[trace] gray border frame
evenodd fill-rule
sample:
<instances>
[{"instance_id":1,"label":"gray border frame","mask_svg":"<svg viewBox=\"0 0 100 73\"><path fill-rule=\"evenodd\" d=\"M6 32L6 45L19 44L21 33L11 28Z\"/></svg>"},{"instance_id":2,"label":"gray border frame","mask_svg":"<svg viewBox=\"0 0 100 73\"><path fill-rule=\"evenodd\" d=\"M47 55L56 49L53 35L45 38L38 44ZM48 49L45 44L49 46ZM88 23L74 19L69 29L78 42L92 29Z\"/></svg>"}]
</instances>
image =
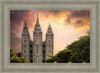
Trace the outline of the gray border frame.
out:
<instances>
[{"instance_id":1,"label":"gray border frame","mask_svg":"<svg viewBox=\"0 0 100 73\"><path fill-rule=\"evenodd\" d=\"M4 73L9 72L19 73L22 72L35 73L33 72L51 73L49 72L54 73L58 72L63 73L78 73L82 72L89 73L91 72L98 73L100 72L100 57L99 59L100 53L100 46L99 48L100 42L99 44L100 38L99 40L100 32L99 34L100 20L99 22L100 16L99 14L100 10L100 6L99 8L100 1L98 0L66 0L54 0L56 1L50 0L45 1L41 0L23 0L1 0L0 3L0 35L0 53L0 72ZM30 64L26 63L22 64L21 63L17 64L15 63L11 64L9 61L9 57L10 57L9 53L10 45L10 18L9 20L10 14L10 10L26 10L24 9L31 10L90 10L90 41L90 55L91 55L90 59L90 63L83 64L81 63L75 63L67 64L63 63L51 64L45 63L47 64Z\"/></svg>"}]
</instances>

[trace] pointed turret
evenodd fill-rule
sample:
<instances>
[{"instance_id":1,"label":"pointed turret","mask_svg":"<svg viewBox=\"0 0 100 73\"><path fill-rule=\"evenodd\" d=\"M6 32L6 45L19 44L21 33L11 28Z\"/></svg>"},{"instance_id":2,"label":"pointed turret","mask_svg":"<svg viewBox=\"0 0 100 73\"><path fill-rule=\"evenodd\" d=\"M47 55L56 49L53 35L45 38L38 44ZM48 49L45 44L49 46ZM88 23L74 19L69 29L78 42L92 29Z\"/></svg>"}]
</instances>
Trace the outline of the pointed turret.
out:
<instances>
[{"instance_id":1,"label":"pointed turret","mask_svg":"<svg viewBox=\"0 0 100 73\"><path fill-rule=\"evenodd\" d=\"M24 58L27 58L29 61L29 53L30 41L30 37L27 26L26 20L25 19L24 27L23 27L22 40L22 52L21 56Z\"/></svg>"},{"instance_id":2,"label":"pointed turret","mask_svg":"<svg viewBox=\"0 0 100 73\"><path fill-rule=\"evenodd\" d=\"M41 31L40 25L39 22L38 11L37 13L37 18L35 26L35 31Z\"/></svg>"},{"instance_id":3,"label":"pointed turret","mask_svg":"<svg viewBox=\"0 0 100 73\"><path fill-rule=\"evenodd\" d=\"M46 58L47 58L51 55L53 55L53 40L54 42L53 37L54 37L50 23L49 21L49 24L46 35Z\"/></svg>"},{"instance_id":4,"label":"pointed turret","mask_svg":"<svg viewBox=\"0 0 100 73\"><path fill-rule=\"evenodd\" d=\"M24 25L24 29L23 30L27 29L27 26L26 21L25 19Z\"/></svg>"},{"instance_id":5,"label":"pointed turret","mask_svg":"<svg viewBox=\"0 0 100 73\"><path fill-rule=\"evenodd\" d=\"M37 19L36 24L39 25L39 23L38 12L37 13Z\"/></svg>"},{"instance_id":6,"label":"pointed turret","mask_svg":"<svg viewBox=\"0 0 100 73\"><path fill-rule=\"evenodd\" d=\"M49 21L48 31L47 29L47 34L51 33L52 35L52 29Z\"/></svg>"},{"instance_id":7,"label":"pointed turret","mask_svg":"<svg viewBox=\"0 0 100 73\"><path fill-rule=\"evenodd\" d=\"M29 34L27 26L26 19L25 21L23 30L23 34L26 34L26 32L28 36Z\"/></svg>"},{"instance_id":8,"label":"pointed turret","mask_svg":"<svg viewBox=\"0 0 100 73\"><path fill-rule=\"evenodd\" d=\"M25 21L25 25L23 26L26 26L26 19Z\"/></svg>"},{"instance_id":9,"label":"pointed turret","mask_svg":"<svg viewBox=\"0 0 100 73\"><path fill-rule=\"evenodd\" d=\"M49 28L51 28L50 23L49 21Z\"/></svg>"}]
</instances>

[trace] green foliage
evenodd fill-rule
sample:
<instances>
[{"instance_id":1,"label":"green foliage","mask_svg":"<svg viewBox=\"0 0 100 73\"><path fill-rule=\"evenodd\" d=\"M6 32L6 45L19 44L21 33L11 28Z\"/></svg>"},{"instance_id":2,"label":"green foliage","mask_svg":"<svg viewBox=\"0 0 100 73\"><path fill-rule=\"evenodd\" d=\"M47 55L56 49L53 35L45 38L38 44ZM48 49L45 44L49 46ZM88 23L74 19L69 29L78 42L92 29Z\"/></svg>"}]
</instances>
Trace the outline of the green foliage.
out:
<instances>
[{"instance_id":1,"label":"green foliage","mask_svg":"<svg viewBox=\"0 0 100 73\"><path fill-rule=\"evenodd\" d=\"M21 63L30 63L29 60L28 60L25 58L20 57Z\"/></svg>"},{"instance_id":2,"label":"green foliage","mask_svg":"<svg viewBox=\"0 0 100 73\"><path fill-rule=\"evenodd\" d=\"M10 49L10 62L13 63L30 63L29 60L28 60L25 58L19 57L15 54L14 49Z\"/></svg>"},{"instance_id":3,"label":"green foliage","mask_svg":"<svg viewBox=\"0 0 100 73\"><path fill-rule=\"evenodd\" d=\"M90 36L83 36L85 37L80 37L80 39L79 40L74 42L66 47L67 49L72 51L74 55L72 57L71 61L77 63L75 62L79 63L84 62L82 61L89 63L90 61Z\"/></svg>"},{"instance_id":4,"label":"green foliage","mask_svg":"<svg viewBox=\"0 0 100 73\"><path fill-rule=\"evenodd\" d=\"M53 63L55 61L59 63L66 63L70 62L75 63L80 63L85 62L89 63L90 61L90 36L82 36L84 37L80 37L78 41L75 41L66 47L66 48L55 55L54 56L50 56L46 61L46 62L51 63Z\"/></svg>"},{"instance_id":5,"label":"green foliage","mask_svg":"<svg viewBox=\"0 0 100 73\"><path fill-rule=\"evenodd\" d=\"M57 55L57 57L60 58L60 63L65 63L70 61L69 57L70 58L72 55L73 57L73 54L71 50L66 50L66 49L62 51L60 51Z\"/></svg>"},{"instance_id":6,"label":"green foliage","mask_svg":"<svg viewBox=\"0 0 100 73\"><path fill-rule=\"evenodd\" d=\"M56 54L55 56L51 56L44 62L49 63L53 63L54 61L59 62L60 62L60 60L57 56Z\"/></svg>"},{"instance_id":7,"label":"green foliage","mask_svg":"<svg viewBox=\"0 0 100 73\"><path fill-rule=\"evenodd\" d=\"M21 57L21 53L19 53L15 54L19 57Z\"/></svg>"}]
</instances>

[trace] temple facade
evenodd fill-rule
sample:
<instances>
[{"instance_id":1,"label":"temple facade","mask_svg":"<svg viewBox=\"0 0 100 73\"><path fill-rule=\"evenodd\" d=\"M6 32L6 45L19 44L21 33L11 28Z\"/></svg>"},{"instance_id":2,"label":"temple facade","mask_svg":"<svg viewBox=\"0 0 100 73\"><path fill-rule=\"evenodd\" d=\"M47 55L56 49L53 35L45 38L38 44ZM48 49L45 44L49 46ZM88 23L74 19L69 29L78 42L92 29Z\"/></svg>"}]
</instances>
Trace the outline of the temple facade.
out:
<instances>
[{"instance_id":1,"label":"temple facade","mask_svg":"<svg viewBox=\"0 0 100 73\"><path fill-rule=\"evenodd\" d=\"M44 36L46 37L44 42L43 40L42 33L43 33L41 29L41 26L40 26L38 14L37 13L37 18L33 33L33 41L31 41L30 36L27 25L26 21L25 21L22 34L22 51L21 55L23 58L27 58L31 63L44 63L47 58L51 55L53 55L54 43L54 35L52 30L52 26L51 28L50 23L49 24L46 35Z\"/></svg>"}]
</instances>

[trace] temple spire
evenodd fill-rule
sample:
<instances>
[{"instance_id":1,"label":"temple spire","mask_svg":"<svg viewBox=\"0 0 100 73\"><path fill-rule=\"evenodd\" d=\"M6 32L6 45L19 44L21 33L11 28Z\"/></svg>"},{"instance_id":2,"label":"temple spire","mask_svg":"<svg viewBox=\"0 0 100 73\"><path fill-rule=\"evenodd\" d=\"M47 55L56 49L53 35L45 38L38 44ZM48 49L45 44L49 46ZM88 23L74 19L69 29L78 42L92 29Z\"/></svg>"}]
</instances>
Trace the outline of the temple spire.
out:
<instances>
[{"instance_id":1,"label":"temple spire","mask_svg":"<svg viewBox=\"0 0 100 73\"><path fill-rule=\"evenodd\" d=\"M35 31L41 31L41 28L39 22L38 11L37 12L37 18L35 26Z\"/></svg>"},{"instance_id":2,"label":"temple spire","mask_svg":"<svg viewBox=\"0 0 100 73\"><path fill-rule=\"evenodd\" d=\"M26 19L25 21L25 27L26 25Z\"/></svg>"},{"instance_id":3,"label":"temple spire","mask_svg":"<svg viewBox=\"0 0 100 73\"><path fill-rule=\"evenodd\" d=\"M49 22L49 24L48 28L47 33L52 33L52 29L50 24L50 20Z\"/></svg>"},{"instance_id":4,"label":"temple spire","mask_svg":"<svg viewBox=\"0 0 100 73\"><path fill-rule=\"evenodd\" d=\"M48 30L51 30L52 29L50 24L50 20L49 23Z\"/></svg>"},{"instance_id":5,"label":"temple spire","mask_svg":"<svg viewBox=\"0 0 100 73\"><path fill-rule=\"evenodd\" d=\"M36 24L39 25L39 21L38 12L37 10L37 19Z\"/></svg>"},{"instance_id":6,"label":"temple spire","mask_svg":"<svg viewBox=\"0 0 100 73\"><path fill-rule=\"evenodd\" d=\"M24 33L28 32L28 30L26 21L25 19L23 31Z\"/></svg>"},{"instance_id":7,"label":"temple spire","mask_svg":"<svg viewBox=\"0 0 100 73\"><path fill-rule=\"evenodd\" d=\"M49 28L51 28L50 24L50 20L49 23Z\"/></svg>"}]
</instances>

